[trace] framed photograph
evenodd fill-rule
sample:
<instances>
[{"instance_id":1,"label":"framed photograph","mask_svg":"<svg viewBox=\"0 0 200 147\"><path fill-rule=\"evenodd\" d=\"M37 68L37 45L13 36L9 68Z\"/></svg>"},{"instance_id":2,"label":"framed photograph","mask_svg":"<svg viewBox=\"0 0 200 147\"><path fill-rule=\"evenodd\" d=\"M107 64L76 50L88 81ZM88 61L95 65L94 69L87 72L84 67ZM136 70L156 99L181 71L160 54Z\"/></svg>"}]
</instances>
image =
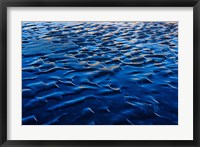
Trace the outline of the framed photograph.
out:
<instances>
[{"instance_id":1,"label":"framed photograph","mask_svg":"<svg viewBox=\"0 0 200 147\"><path fill-rule=\"evenodd\" d=\"M8 146L137 146L176 146L199 147L199 140L199 87L199 74L198 70L199 60L199 20L200 5L199 0L177 0L173 1L159 0L131 0L107 0L86 0L82 1L56 0L6 0L1 2L1 25L0 52L1 84L0 88L1 100L0 118L1 146Z\"/></svg>"}]
</instances>

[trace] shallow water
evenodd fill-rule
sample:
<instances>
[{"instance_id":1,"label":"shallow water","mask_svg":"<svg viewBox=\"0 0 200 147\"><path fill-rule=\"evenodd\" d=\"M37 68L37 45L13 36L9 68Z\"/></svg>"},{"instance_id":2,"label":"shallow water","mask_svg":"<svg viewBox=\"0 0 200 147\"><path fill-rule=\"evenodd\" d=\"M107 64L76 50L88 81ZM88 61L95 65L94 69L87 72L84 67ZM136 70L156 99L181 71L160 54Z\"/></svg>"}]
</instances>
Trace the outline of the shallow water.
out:
<instances>
[{"instance_id":1,"label":"shallow water","mask_svg":"<svg viewBox=\"0 0 200 147\"><path fill-rule=\"evenodd\" d=\"M23 22L22 27L22 125L88 125L178 125L178 24L174 22Z\"/></svg>"}]
</instances>

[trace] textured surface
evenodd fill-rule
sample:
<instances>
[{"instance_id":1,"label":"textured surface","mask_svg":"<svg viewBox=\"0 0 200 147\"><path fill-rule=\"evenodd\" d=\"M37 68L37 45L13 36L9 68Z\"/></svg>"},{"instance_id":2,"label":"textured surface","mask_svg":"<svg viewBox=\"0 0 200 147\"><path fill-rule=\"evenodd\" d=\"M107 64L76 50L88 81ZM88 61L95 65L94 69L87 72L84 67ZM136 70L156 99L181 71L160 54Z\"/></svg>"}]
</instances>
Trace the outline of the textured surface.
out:
<instances>
[{"instance_id":1,"label":"textured surface","mask_svg":"<svg viewBox=\"0 0 200 147\"><path fill-rule=\"evenodd\" d=\"M22 118L23 125L29 124L34 125L46 124L69 125L110 125L114 124L119 125L174 125L178 124L178 24L174 22L22 22L22 29Z\"/></svg>"}]
</instances>

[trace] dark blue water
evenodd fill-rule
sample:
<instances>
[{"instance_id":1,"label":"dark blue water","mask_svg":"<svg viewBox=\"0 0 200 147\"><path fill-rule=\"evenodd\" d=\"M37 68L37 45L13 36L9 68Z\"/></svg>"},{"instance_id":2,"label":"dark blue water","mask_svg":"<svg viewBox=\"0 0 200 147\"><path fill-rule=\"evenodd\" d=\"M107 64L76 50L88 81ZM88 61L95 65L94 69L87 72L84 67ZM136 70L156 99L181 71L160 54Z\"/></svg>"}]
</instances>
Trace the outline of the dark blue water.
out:
<instances>
[{"instance_id":1,"label":"dark blue water","mask_svg":"<svg viewBox=\"0 0 200 147\"><path fill-rule=\"evenodd\" d=\"M178 24L175 22L22 22L22 74L22 125L40 125L44 124L53 125L178 125Z\"/></svg>"}]
</instances>

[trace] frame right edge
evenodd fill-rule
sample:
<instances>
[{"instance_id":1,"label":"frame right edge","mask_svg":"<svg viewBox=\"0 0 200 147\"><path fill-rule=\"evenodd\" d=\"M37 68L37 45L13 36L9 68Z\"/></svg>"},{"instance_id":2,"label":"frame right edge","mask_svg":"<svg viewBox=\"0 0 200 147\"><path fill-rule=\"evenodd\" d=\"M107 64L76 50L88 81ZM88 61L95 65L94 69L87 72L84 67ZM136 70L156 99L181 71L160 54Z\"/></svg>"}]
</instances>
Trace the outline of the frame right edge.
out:
<instances>
[{"instance_id":1,"label":"frame right edge","mask_svg":"<svg viewBox=\"0 0 200 147\"><path fill-rule=\"evenodd\" d=\"M198 98L199 98L200 94L200 82L199 73L200 57L199 59L200 55L199 49L200 47L200 1L196 3L193 8L193 44L193 80L193 122L193 139L195 143L195 145L199 146L199 135L200 129L199 125L200 121L200 115L199 111L200 109L198 108L200 105Z\"/></svg>"}]
</instances>

